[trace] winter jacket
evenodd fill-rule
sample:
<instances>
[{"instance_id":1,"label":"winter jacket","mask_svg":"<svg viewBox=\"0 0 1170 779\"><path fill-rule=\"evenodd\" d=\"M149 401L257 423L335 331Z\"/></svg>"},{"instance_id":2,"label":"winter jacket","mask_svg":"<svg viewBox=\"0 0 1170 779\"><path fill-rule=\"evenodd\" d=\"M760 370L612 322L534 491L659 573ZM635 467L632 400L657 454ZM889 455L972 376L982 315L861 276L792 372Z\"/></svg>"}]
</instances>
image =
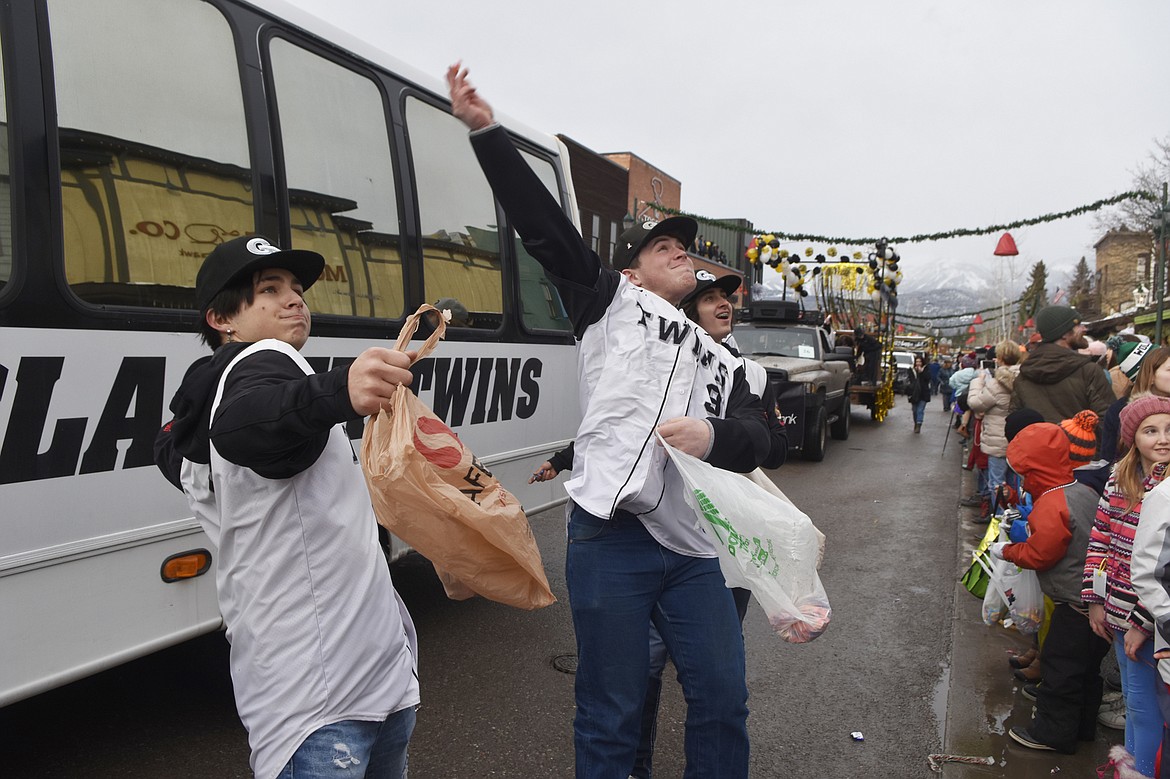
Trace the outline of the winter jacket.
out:
<instances>
[{"instance_id":1,"label":"winter jacket","mask_svg":"<svg viewBox=\"0 0 1170 779\"><path fill-rule=\"evenodd\" d=\"M1133 384L1118 365L1108 370L1108 375L1114 395L1117 399L1126 398Z\"/></svg>"},{"instance_id":2,"label":"winter jacket","mask_svg":"<svg viewBox=\"0 0 1170 779\"><path fill-rule=\"evenodd\" d=\"M1165 480L1146 495L1143 503L1141 520L1136 531L1131 559L1131 582L1135 592L1155 623L1154 646L1155 652L1170 648L1170 480ZM1170 661L1162 660L1158 665L1163 681L1170 682Z\"/></svg>"},{"instance_id":3,"label":"winter jacket","mask_svg":"<svg viewBox=\"0 0 1170 779\"><path fill-rule=\"evenodd\" d=\"M1019 366L998 366L993 376L989 371L979 371L970 383L968 391L968 404L971 410L982 415L982 436L980 444L982 451L990 457L1005 457L1007 448L1007 441L1005 431L1005 424L1010 404L1012 388L1019 370Z\"/></svg>"},{"instance_id":4,"label":"winter jacket","mask_svg":"<svg viewBox=\"0 0 1170 779\"><path fill-rule=\"evenodd\" d=\"M950 381L954 372L953 368L948 368L944 366L940 368L938 375L939 391L945 397L949 396L954 392L950 386Z\"/></svg>"},{"instance_id":5,"label":"winter jacket","mask_svg":"<svg viewBox=\"0 0 1170 779\"><path fill-rule=\"evenodd\" d=\"M1136 532L1142 512L1143 501L1139 501L1131 510L1125 511L1129 501L1116 486L1116 467L1099 502L1093 531L1090 538L1084 574L1083 597L1086 603L1104 604L1107 620L1114 629L1124 632L1131 627L1137 627L1149 638L1153 631L1153 621L1132 587L1130 566ZM1167 468L1166 464L1158 464L1143 481L1143 492L1149 492L1163 481ZM1106 593L1104 598L1094 593L1092 588L1094 571L1103 564L1106 572Z\"/></svg>"},{"instance_id":6,"label":"winter jacket","mask_svg":"<svg viewBox=\"0 0 1170 779\"><path fill-rule=\"evenodd\" d=\"M1009 465L1022 477L1024 490L1033 497L1033 507L1027 519L1031 534L1026 542L1010 544L1003 549L1003 558L1023 568L1036 569L1042 591L1054 601L1079 605L1083 599L1081 591L1087 545L1095 514L1097 497L1095 492L1073 480L1067 436L1059 426L1040 422L1024 428L1007 446L1006 455Z\"/></svg>"},{"instance_id":7,"label":"winter jacket","mask_svg":"<svg viewBox=\"0 0 1170 779\"><path fill-rule=\"evenodd\" d=\"M923 401L929 401L931 397L930 374L926 369L916 373L912 369L910 379L907 390L907 394L911 404Z\"/></svg>"},{"instance_id":8,"label":"winter jacket","mask_svg":"<svg viewBox=\"0 0 1170 779\"><path fill-rule=\"evenodd\" d=\"M967 391L970 383L977 372L975 368L963 368L952 374L949 381L951 387L955 395L960 395Z\"/></svg>"},{"instance_id":9,"label":"winter jacket","mask_svg":"<svg viewBox=\"0 0 1170 779\"><path fill-rule=\"evenodd\" d=\"M1036 346L1031 354L1022 364L1012 392L1010 412L1022 408L1034 409L1044 416L1045 421L1057 424L1083 410L1091 409L1101 418L1116 399L1104 372L1093 359L1057 344L1043 343Z\"/></svg>"}]
</instances>

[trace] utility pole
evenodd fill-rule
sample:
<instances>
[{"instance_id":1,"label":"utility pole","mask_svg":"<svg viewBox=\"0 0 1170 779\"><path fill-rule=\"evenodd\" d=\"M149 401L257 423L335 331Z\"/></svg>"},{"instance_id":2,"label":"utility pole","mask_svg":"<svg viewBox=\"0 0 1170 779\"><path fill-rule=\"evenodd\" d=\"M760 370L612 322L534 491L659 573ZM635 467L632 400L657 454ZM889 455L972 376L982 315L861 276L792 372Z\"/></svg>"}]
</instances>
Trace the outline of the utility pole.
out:
<instances>
[{"instance_id":1,"label":"utility pole","mask_svg":"<svg viewBox=\"0 0 1170 779\"><path fill-rule=\"evenodd\" d=\"M1163 182L1162 199L1158 223L1155 232L1158 241L1157 264L1155 271L1155 281L1156 313L1154 342L1156 346L1162 346L1162 327L1163 323L1166 250L1167 240L1170 236L1168 229L1170 221L1170 214L1167 203L1167 183Z\"/></svg>"}]
</instances>

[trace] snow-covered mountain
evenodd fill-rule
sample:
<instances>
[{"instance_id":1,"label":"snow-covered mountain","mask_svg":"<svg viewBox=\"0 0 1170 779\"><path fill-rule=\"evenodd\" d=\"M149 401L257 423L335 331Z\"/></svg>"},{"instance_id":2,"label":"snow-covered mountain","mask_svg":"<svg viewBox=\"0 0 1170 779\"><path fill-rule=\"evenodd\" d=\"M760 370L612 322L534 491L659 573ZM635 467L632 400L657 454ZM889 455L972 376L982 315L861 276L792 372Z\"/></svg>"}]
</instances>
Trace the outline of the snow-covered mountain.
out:
<instances>
[{"instance_id":1,"label":"snow-covered mountain","mask_svg":"<svg viewBox=\"0 0 1170 779\"><path fill-rule=\"evenodd\" d=\"M928 316L942 316L955 313L972 311L998 304L1004 299L1010 302L1016 298L1025 285L1026 279L1001 279L997 263L989 262L976 265L943 260L921 264L911 261L902 263L903 280L899 287L899 309L900 313Z\"/></svg>"}]
</instances>

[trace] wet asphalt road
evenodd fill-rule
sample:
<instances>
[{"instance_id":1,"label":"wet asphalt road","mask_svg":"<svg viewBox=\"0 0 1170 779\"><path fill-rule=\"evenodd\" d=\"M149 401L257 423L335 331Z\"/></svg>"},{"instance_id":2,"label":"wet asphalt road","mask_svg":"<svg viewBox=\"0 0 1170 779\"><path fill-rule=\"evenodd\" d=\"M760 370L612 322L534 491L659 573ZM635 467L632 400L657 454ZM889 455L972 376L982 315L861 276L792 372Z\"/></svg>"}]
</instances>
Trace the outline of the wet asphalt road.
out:
<instances>
[{"instance_id":1,"label":"wet asphalt road","mask_svg":"<svg viewBox=\"0 0 1170 779\"><path fill-rule=\"evenodd\" d=\"M776 638L754 603L745 622L753 777L927 777L929 753L992 756L993 766L946 765L943 777L1092 776L1119 732L1107 731L1073 758L1008 746L1006 727L1025 721L1028 709L1008 671L1005 654L1028 643L1013 631L982 626L978 601L956 586L956 578L980 532L955 504L968 474L959 468L959 445L953 434L943 451L946 416L935 403L921 435L912 435L907 403L902 402L882 425L857 411L849 441L831 441L824 463L791 462L772 475L828 538L821 575L834 611L829 631L810 645L789 645ZM424 702L410 750L413 777L570 777L572 772L573 677L559 669L571 665L574 643L564 584L563 511L557 509L530 517L558 603L533 614L482 601L448 602L428 563L416 557L394 566L394 578L418 625ZM1 775L15 777L248 777L246 736L235 715L226 667L226 641L217 633L0 710ZM676 682L665 685L656 762L659 777L681 776L684 705Z\"/></svg>"}]
</instances>

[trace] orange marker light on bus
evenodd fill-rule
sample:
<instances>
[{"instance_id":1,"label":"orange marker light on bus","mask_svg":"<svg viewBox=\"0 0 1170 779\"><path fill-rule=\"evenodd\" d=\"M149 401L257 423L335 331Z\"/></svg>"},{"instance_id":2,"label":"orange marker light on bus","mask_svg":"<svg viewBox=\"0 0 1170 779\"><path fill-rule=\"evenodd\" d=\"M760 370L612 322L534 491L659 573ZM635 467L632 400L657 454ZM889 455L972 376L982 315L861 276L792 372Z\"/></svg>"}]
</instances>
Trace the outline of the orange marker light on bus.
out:
<instances>
[{"instance_id":1,"label":"orange marker light on bus","mask_svg":"<svg viewBox=\"0 0 1170 779\"><path fill-rule=\"evenodd\" d=\"M169 583L197 577L205 573L210 567L212 559L210 551L204 549L197 549L176 554L169 557L162 564L160 574L163 581Z\"/></svg>"}]
</instances>

